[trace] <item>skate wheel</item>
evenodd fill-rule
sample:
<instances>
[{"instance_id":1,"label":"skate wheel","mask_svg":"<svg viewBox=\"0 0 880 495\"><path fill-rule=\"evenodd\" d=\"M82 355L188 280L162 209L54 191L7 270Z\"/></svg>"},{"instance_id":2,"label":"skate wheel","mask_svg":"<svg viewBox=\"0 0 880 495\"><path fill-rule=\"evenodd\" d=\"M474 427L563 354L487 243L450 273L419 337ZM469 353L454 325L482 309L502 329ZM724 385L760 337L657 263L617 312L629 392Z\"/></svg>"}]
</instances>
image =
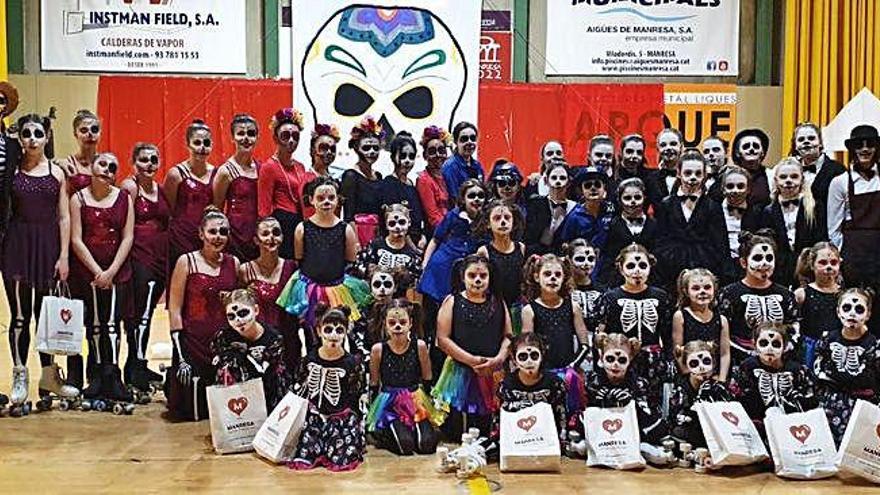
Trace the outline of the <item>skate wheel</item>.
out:
<instances>
[{"instance_id":1,"label":"skate wheel","mask_svg":"<svg viewBox=\"0 0 880 495\"><path fill-rule=\"evenodd\" d=\"M23 415L29 415L32 410L33 404L30 402L25 403L22 408Z\"/></svg>"},{"instance_id":2,"label":"skate wheel","mask_svg":"<svg viewBox=\"0 0 880 495\"><path fill-rule=\"evenodd\" d=\"M124 411L126 415L132 415L135 408L134 404L126 404L124 407Z\"/></svg>"},{"instance_id":3,"label":"skate wheel","mask_svg":"<svg viewBox=\"0 0 880 495\"><path fill-rule=\"evenodd\" d=\"M125 409L123 405L119 403L117 403L113 405L112 411L114 415L121 415L125 413Z\"/></svg>"},{"instance_id":4,"label":"skate wheel","mask_svg":"<svg viewBox=\"0 0 880 495\"><path fill-rule=\"evenodd\" d=\"M10 408L10 416L15 418L20 417L23 415L23 408L20 406L14 406Z\"/></svg>"},{"instance_id":5,"label":"skate wheel","mask_svg":"<svg viewBox=\"0 0 880 495\"><path fill-rule=\"evenodd\" d=\"M83 411L90 411L92 408L92 402L89 400L85 400L81 402L80 407Z\"/></svg>"},{"instance_id":6,"label":"skate wheel","mask_svg":"<svg viewBox=\"0 0 880 495\"><path fill-rule=\"evenodd\" d=\"M36 410L39 412L43 412L47 411L51 409L51 399L42 399L36 402Z\"/></svg>"},{"instance_id":7,"label":"skate wheel","mask_svg":"<svg viewBox=\"0 0 880 495\"><path fill-rule=\"evenodd\" d=\"M62 400L61 402L60 400L58 407L60 411L68 411L70 408L71 404L66 400Z\"/></svg>"},{"instance_id":8,"label":"skate wheel","mask_svg":"<svg viewBox=\"0 0 880 495\"><path fill-rule=\"evenodd\" d=\"M106 403L100 400L93 402L93 407L95 411L102 412L106 411L107 407Z\"/></svg>"}]
</instances>

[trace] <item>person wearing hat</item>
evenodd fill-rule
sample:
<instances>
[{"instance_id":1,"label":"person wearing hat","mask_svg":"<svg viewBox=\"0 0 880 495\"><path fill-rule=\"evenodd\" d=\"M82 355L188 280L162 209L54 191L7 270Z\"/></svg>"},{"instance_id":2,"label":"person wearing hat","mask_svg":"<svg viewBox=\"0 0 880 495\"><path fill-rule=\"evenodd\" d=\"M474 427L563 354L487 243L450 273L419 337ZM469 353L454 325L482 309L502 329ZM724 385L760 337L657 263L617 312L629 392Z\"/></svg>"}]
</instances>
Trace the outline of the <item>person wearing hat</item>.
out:
<instances>
[{"instance_id":1,"label":"person wearing hat","mask_svg":"<svg viewBox=\"0 0 880 495\"><path fill-rule=\"evenodd\" d=\"M526 208L522 186L523 178L521 171L515 164L504 159L499 159L495 163L489 176L487 185L491 196L502 200L512 205L517 205L524 217L526 214Z\"/></svg>"},{"instance_id":2,"label":"person wearing hat","mask_svg":"<svg viewBox=\"0 0 880 495\"><path fill-rule=\"evenodd\" d=\"M828 190L832 179L846 171L845 167L827 155L824 151L824 147L820 130L818 126L811 122L803 122L796 126L792 135L789 155L798 158L802 165L805 183L809 185L812 195L816 202L816 206L824 213L827 204Z\"/></svg>"},{"instance_id":3,"label":"person wearing hat","mask_svg":"<svg viewBox=\"0 0 880 495\"><path fill-rule=\"evenodd\" d=\"M749 204L762 208L770 203L771 183L771 175L763 164L769 150L770 141L768 136L763 130L755 128L743 129L735 135L732 147L732 159L735 164L745 169L751 174L750 183Z\"/></svg>"},{"instance_id":4,"label":"person wearing hat","mask_svg":"<svg viewBox=\"0 0 880 495\"><path fill-rule=\"evenodd\" d=\"M567 242L577 238L582 238L601 251L604 247L607 239L610 224L614 217L615 211L614 204L606 199L608 183L610 179L603 168L595 165L588 165L580 168L580 173L573 179L573 187L583 198L581 203L577 205L561 226L558 237L561 242Z\"/></svg>"},{"instance_id":5,"label":"person wearing hat","mask_svg":"<svg viewBox=\"0 0 880 495\"><path fill-rule=\"evenodd\" d=\"M841 250L843 261L843 274L847 285L877 288L880 284L880 259L877 255L877 250L880 245L880 177L878 173L878 150L880 146L880 137L876 127L869 125L860 125L852 129L850 138L844 142L850 157L850 166L847 172L832 179L829 188L827 210L828 234L830 241Z\"/></svg>"}]
</instances>

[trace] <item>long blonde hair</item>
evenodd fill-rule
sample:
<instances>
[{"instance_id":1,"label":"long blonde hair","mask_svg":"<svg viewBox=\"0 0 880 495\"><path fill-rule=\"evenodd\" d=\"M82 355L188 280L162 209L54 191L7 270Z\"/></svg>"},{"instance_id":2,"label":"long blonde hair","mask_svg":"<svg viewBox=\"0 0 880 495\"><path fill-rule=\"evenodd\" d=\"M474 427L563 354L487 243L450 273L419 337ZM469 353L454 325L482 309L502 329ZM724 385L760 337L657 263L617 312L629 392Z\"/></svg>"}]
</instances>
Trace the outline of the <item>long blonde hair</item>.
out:
<instances>
[{"instance_id":1,"label":"long blonde hair","mask_svg":"<svg viewBox=\"0 0 880 495\"><path fill-rule=\"evenodd\" d=\"M789 165L796 166L801 173L802 181L801 192L802 202L804 209L804 216L809 227L814 227L816 219L816 202L811 190L805 179L801 162L796 157L786 157L776 164L774 168L774 183L780 167ZM774 202L777 201L778 192L775 187L770 197Z\"/></svg>"}]
</instances>

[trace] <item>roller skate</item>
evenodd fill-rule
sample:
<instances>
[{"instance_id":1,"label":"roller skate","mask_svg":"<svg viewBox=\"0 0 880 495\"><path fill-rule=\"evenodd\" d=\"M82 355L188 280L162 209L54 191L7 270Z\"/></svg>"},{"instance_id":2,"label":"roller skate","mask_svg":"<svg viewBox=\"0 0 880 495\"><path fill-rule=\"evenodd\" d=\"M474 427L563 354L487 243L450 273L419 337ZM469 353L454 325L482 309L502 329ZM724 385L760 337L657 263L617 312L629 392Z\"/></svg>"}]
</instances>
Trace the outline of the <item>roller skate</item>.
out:
<instances>
[{"instance_id":1,"label":"roller skate","mask_svg":"<svg viewBox=\"0 0 880 495\"><path fill-rule=\"evenodd\" d=\"M570 430L567 432L566 455L571 458L585 458L587 454L587 447L586 440L577 430Z\"/></svg>"},{"instance_id":2,"label":"roller skate","mask_svg":"<svg viewBox=\"0 0 880 495\"><path fill-rule=\"evenodd\" d=\"M130 414L134 411L133 395L128 391L123 383L120 369L114 365L106 365L103 369L103 392L102 397L107 405L107 409L117 415Z\"/></svg>"},{"instance_id":3,"label":"roller skate","mask_svg":"<svg viewBox=\"0 0 880 495\"><path fill-rule=\"evenodd\" d=\"M75 387L66 383L62 375L61 369L55 362L47 366L43 367L42 370L38 391L40 399L36 402L36 409L39 411L47 411L51 409L54 402L58 401L58 406L60 410L67 410L76 407L79 397L79 390Z\"/></svg>"},{"instance_id":4,"label":"roller skate","mask_svg":"<svg viewBox=\"0 0 880 495\"><path fill-rule=\"evenodd\" d=\"M713 467L712 461L707 448L700 448L694 449L690 443L683 442L678 445L682 455L679 461L679 466L688 468L693 467L696 473L704 474Z\"/></svg>"},{"instance_id":5,"label":"roller skate","mask_svg":"<svg viewBox=\"0 0 880 495\"><path fill-rule=\"evenodd\" d=\"M436 453L438 461L437 471L444 473L455 472L457 478L464 479L482 475L483 471L487 464L487 450L493 448L493 444L487 447L483 444L489 441L485 438L479 438L479 429L473 428L462 434L462 445L457 449L450 451L448 447L442 446L437 448Z\"/></svg>"},{"instance_id":6,"label":"roller skate","mask_svg":"<svg viewBox=\"0 0 880 495\"><path fill-rule=\"evenodd\" d=\"M4 394L0 393L0 417L2 417L6 415L6 410L9 403L9 397Z\"/></svg>"},{"instance_id":7,"label":"roller skate","mask_svg":"<svg viewBox=\"0 0 880 495\"><path fill-rule=\"evenodd\" d=\"M22 365L13 366L13 383L10 398L9 415L13 417L19 417L29 415L32 406L31 402L27 400L29 383L28 372L27 368Z\"/></svg>"},{"instance_id":8,"label":"roller skate","mask_svg":"<svg viewBox=\"0 0 880 495\"><path fill-rule=\"evenodd\" d=\"M639 445L641 453L647 462L652 465L658 467L671 467L679 462L678 461L673 450L675 446L674 440L668 439L663 441L662 446L658 446L643 442Z\"/></svg>"}]
</instances>

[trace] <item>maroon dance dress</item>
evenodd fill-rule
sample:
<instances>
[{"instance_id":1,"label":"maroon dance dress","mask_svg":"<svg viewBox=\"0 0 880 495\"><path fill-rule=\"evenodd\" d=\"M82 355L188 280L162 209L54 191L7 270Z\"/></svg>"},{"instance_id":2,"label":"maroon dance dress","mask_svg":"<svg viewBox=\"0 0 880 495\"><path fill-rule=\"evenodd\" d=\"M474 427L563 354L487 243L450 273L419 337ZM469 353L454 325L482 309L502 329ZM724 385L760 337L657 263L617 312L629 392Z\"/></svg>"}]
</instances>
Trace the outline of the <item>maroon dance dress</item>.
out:
<instances>
[{"instance_id":1,"label":"maroon dance dress","mask_svg":"<svg viewBox=\"0 0 880 495\"><path fill-rule=\"evenodd\" d=\"M230 237L227 251L235 255L241 262L253 260L259 256L259 250L254 241L258 211L257 178L251 178L242 175L239 167L231 162L227 162L224 166L229 172L231 179L226 195L226 212L230 225Z\"/></svg>"},{"instance_id":2,"label":"maroon dance dress","mask_svg":"<svg viewBox=\"0 0 880 495\"><path fill-rule=\"evenodd\" d=\"M213 203L213 195L212 186L213 172L208 183L204 183L193 176L187 164L183 163L176 166L182 180L178 187L176 202L169 225L169 254L168 263L172 270L178 258L185 253L196 251L202 247L202 243L199 237L199 227L205 208Z\"/></svg>"},{"instance_id":3,"label":"maroon dance dress","mask_svg":"<svg viewBox=\"0 0 880 495\"><path fill-rule=\"evenodd\" d=\"M134 202L135 215L134 240L131 256L134 261L147 268L154 276L164 280L168 269L168 229L170 213L170 207L162 190L157 187L157 201L152 201L142 194L138 185L138 194Z\"/></svg>"},{"instance_id":4,"label":"maroon dance dress","mask_svg":"<svg viewBox=\"0 0 880 495\"><path fill-rule=\"evenodd\" d=\"M283 359L290 369L295 369L299 365L301 344L298 333L298 326L295 318L276 303L281 292L295 271L296 265L295 261L280 259L283 264L281 274L277 283L273 283L257 280L256 270L252 263L246 266L246 277L250 281L248 285L256 294L260 311L259 320L277 329L283 338L284 346Z\"/></svg>"}]
</instances>

